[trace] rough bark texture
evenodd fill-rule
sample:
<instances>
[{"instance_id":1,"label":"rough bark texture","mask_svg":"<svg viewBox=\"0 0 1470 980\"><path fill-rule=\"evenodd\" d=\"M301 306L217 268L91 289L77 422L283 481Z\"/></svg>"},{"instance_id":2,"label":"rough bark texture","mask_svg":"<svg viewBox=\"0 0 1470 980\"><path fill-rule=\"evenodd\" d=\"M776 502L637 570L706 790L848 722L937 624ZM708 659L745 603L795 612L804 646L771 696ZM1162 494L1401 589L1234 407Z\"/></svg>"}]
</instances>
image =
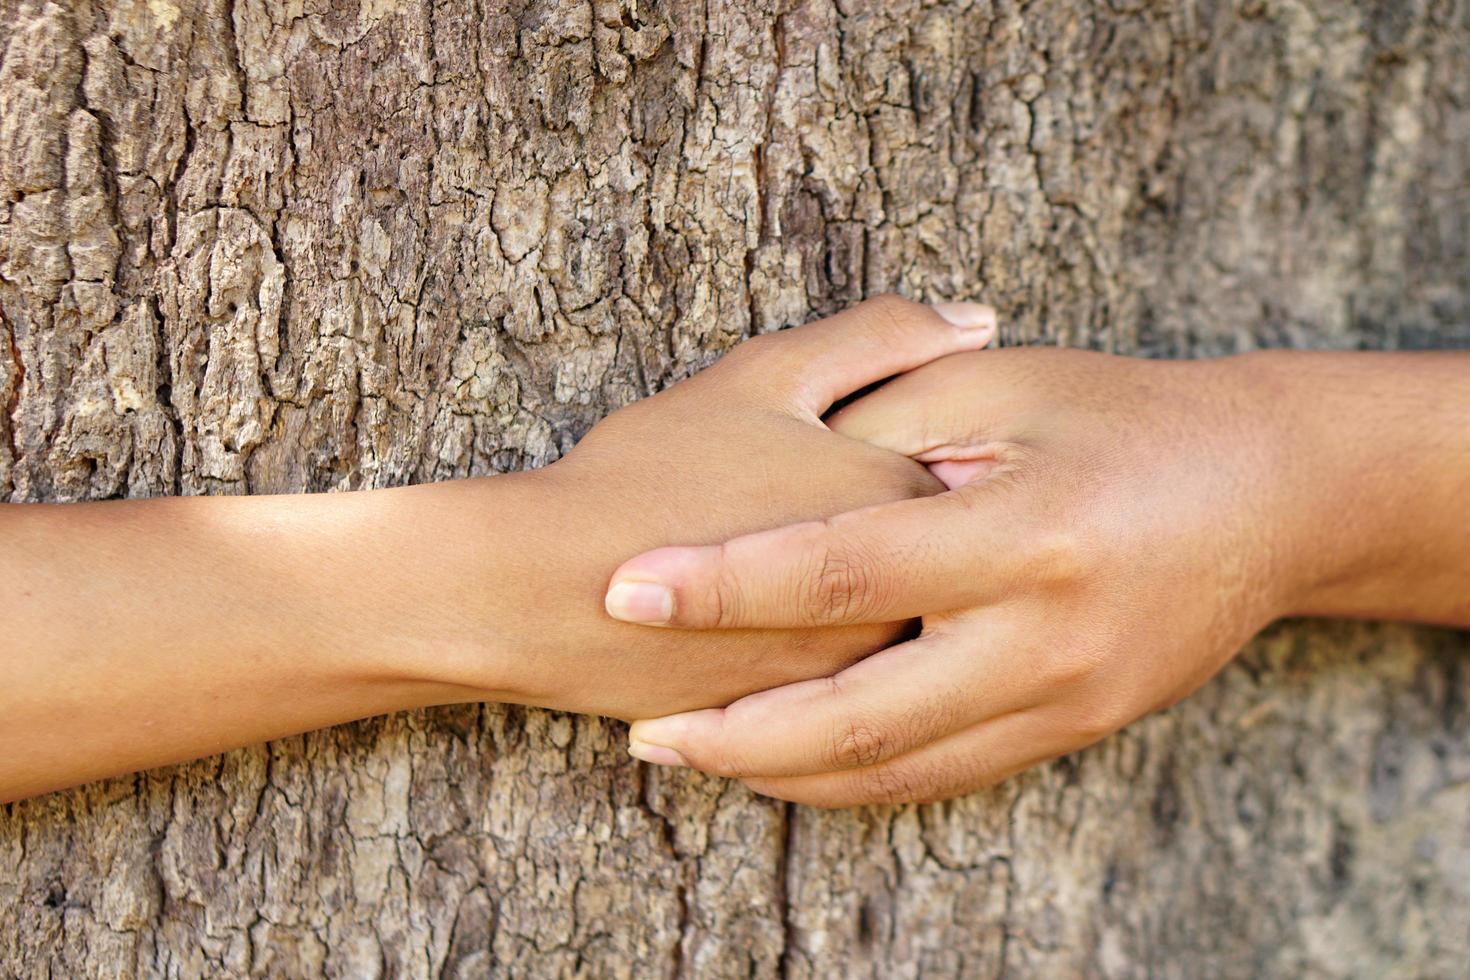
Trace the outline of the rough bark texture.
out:
<instances>
[{"instance_id":1,"label":"rough bark texture","mask_svg":"<svg viewBox=\"0 0 1470 980\"><path fill-rule=\"evenodd\" d=\"M552 461L603 414L705 365L748 333L790 325L885 289L923 298L986 296L1003 310L1006 338L1178 357L1262 347L1465 347L1470 337L1470 4L1463 0L954 0L457 0L0 2L0 403L0 487L10 500L354 489L514 469ZM383 718L0 809L0 975L115 975L1064 976L1453 975L1470 959L1470 646L1465 635L1366 625L1280 626L1191 701L1077 756L951 805L827 813L772 804L722 781L646 770L625 758L617 724L490 705Z\"/></svg>"}]
</instances>

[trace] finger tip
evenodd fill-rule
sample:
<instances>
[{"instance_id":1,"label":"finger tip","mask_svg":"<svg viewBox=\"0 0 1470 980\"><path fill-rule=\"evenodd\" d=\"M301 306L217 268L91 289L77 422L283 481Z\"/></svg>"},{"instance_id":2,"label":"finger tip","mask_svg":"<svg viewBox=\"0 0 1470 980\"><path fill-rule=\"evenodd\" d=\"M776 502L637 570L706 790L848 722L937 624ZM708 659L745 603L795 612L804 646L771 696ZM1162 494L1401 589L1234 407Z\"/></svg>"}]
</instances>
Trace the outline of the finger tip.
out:
<instances>
[{"instance_id":1,"label":"finger tip","mask_svg":"<svg viewBox=\"0 0 1470 980\"><path fill-rule=\"evenodd\" d=\"M674 588L699 572L706 555L711 549L698 546L672 546L658 548L644 552L625 562L613 572L612 583L631 582L657 583Z\"/></svg>"},{"instance_id":2,"label":"finger tip","mask_svg":"<svg viewBox=\"0 0 1470 980\"><path fill-rule=\"evenodd\" d=\"M649 731L656 723L665 719L643 719L635 720L629 727L628 736L631 741L649 741Z\"/></svg>"},{"instance_id":3,"label":"finger tip","mask_svg":"<svg viewBox=\"0 0 1470 980\"><path fill-rule=\"evenodd\" d=\"M722 728L727 708L703 708L690 710L651 719L643 719L633 722L629 730L630 740L663 746L687 752L695 749L701 745L707 746Z\"/></svg>"},{"instance_id":4,"label":"finger tip","mask_svg":"<svg viewBox=\"0 0 1470 980\"><path fill-rule=\"evenodd\" d=\"M604 598L604 607L609 616L619 621L642 625L667 625L672 618L674 609L674 598L672 590L661 583L635 580L619 580L615 578L606 591Z\"/></svg>"},{"instance_id":5,"label":"finger tip","mask_svg":"<svg viewBox=\"0 0 1470 980\"><path fill-rule=\"evenodd\" d=\"M628 748L629 755L640 761L655 765L670 767L688 767L688 763L678 751L667 747L634 740L630 740Z\"/></svg>"},{"instance_id":6,"label":"finger tip","mask_svg":"<svg viewBox=\"0 0 1470 980\"><path fill-rule=\"evenodd\" d=\"M720 709L704 709L652 719L637 720L630 726L628 734L630 754L643 761L661 765L692 767L686 756L689 746L689 726L700 716Z\"/></svg>"},{"instance_id":7,"label":"finger tip","mask_svg":"<svg viewBox=\"0 0 1470 980\"><path fill-rule=\"evenodd\" d=\"M932 304L932 308L942 317L955 326L966 330L975 331L977 336L986 333L993 335L998 325L998 314L994 307L983 303L967 301L953 301Z\"/></svg>"},{"instance_id":8,"label":"finger tip","mask_svg":"<svg viewBox=\"0 0 1470 980\"><path fill-rule=\"evenodd\" d=\"M658 718L637 720L630 725L629 736L631 740L672 747L683 744L692 719L708 711L716 711L720 709L704 709L662 716Z\"/></svg>"}]
</instances>

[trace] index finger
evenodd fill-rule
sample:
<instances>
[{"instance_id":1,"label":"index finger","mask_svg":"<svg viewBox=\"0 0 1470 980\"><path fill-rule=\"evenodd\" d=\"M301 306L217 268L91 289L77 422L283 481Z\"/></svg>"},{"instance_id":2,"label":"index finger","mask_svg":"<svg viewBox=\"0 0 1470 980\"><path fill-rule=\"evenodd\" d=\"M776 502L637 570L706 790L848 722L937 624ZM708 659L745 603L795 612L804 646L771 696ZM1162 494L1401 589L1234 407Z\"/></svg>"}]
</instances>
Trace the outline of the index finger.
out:
<instances>
[{"instance_id":1,"label":"index finger","mask_svg":"<svg viewBox=\"0 0 1470 980\"><path fill-rule=\"evenodd\" d=\"M628 561L615 571L604 602L611 617L629 622L694 629L727 628L795 628L890 622L961 608L996 598L1018 583L1024 558L1022 521L1001 513L1000 499L984 480L938 495L863 508L820 521L797 524L735 538L720 545L653 549Z\"/></svg>"}]
</instances>

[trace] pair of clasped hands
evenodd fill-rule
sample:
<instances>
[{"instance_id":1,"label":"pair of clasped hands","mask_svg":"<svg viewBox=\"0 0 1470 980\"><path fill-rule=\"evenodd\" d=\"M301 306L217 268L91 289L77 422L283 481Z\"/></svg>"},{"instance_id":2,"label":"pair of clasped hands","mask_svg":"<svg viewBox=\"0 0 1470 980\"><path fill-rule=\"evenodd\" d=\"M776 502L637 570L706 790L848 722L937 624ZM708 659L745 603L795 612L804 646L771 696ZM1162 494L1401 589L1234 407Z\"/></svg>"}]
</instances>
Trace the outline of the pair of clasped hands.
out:
<instances>
[{"instance_id":1,"label":"pair of clasped hands","mask_svg":"<svg viewBox=\"0 0 1470 980\"><path fill-rule=\"evenodd\" d=\"M823 321L747 341L706 372L606 419L559 465L573 470L623 451L623 429L677 422L656 468L671 485L700 470L740 488L710 501L650 489L647 507L681 510L672 546L647 551L617 567L604 596L607 613L619 621L681 632L676 673L702 681L675 692L653 680L648 703L688 702L703 708L634 722L629 751L640 760L738 778L761 794L823 806L934 800L962 794L1096 740L1197 687L1281 609L1240 538L1252 532L1248 493L1209 464L1212 445L1234 437L1228 418L1188 424L1215 380L1205 364L1152 363L1059 349L984 350L996 333L996 314L978 303L923 305L881 296ZM1156 417L1149 404L1177 412L1178 425ZM638 717L641 704L613 711Z\"/></svg>"},{"instance_id":2,"label":"pair of clasped hands","mask_svg":"<svg viewBox=\"0 0 1470 980\"><path fill-rule=\"evenodd\" d=\"M749 340L706 371L607 417L561 460L539 471L351 493L181 497L0 507L0 802L409 707L499 700L631 719L630 750L638 759L739 778L767 795L824 806L935 800L961 794L1096 740L1196 689L1270 620L1289 615L1359 616L1470 626L1470 354L1269 353L1197 361L1152 361L1049 348L984 350L996 332L995 312L975 303L923 305L883 296L821 321Z\"/></svg>"},{"instance_id":3,"label":"pair of clasped hands","mask_svg":"<svg viewBox=\"0 0 1470 980\"><path fill-rule=\"evenodd\" d=\"M1401 451L1413 457L1417 439L1456 418L1415 404L1411 388L1444 384L1467 407L1463 355L1270 354L1190 362L1144 361L1062 349L984 350L997 329L994 310L976 303L922 305L884 296L820 322L751 340L700 376L609 418L563 464L575 468L621 427L680 419L677 442L662 453L660 470L723 472L739 489L714 501L651 493L650 507L688 508L669 544L632 557L613 572L604 599L610 617L687 638L678 671L702 674L708 685L672 697L706 704L653 718L631 706L630 753L641 760L738 778L761 794L822 806L937 800L962 794L1093 742L1201 686L1268 622L1285 615L1366 615L1467 623L1465 523L1454 516L1469 469L1464 437L1448 444L1450 463L1403 475L1426 502L1410 515L1374 455L1341 447L1341 424L1371 444L1376 416ZM1351 532L1325 528L1323 503ZM724 525L722 506L738 512L739 533Z\"/></svg>"}]
</instances>

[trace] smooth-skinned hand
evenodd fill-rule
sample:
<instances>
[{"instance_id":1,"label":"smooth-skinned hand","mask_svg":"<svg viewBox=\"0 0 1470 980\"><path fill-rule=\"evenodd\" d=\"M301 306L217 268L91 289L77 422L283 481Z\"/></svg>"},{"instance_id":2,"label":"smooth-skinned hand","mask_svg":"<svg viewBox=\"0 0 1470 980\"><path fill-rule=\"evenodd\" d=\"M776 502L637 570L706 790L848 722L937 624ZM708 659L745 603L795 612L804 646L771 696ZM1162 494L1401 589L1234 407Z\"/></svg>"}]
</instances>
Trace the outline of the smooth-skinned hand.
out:
<instances>
[{"instance_id":1,"label":"smooth-skinned hand","mask_svg":"<svg viewBox=\"0 0 1470 980\"><path fill-rule=\"evenodd\" d=\"M828 431L819 418L834 402L873 382L945 355L983 346L994 333L994 312L978 305L954 307L949 320L925 307L886 297L817 323L746 342L711 368L602 421L564 458L544 470L351 493L184 497L58 505L13 505L0 509L0 585L9 597L0 659L0 802L368 716L434 704L495 699L633 719L729 702L750 692L837 670L892 641L915 624L892 621L833 628L751 629L707 634L644 630L615 621L603 607L606 579L625 556L670 540L701 545L776 524L939 492L943 485L914 459ZM627 613L646 599L635 589L610 597L609 606Z\"/></svg>"},{"instance_id":2,"label":"smooth-skinned hand","mask_svg":"<svg viewBox=\"0 0 1470 980\"><path fill-rule=\"evenodd\" d=\"M906 627L902 616L833 628L810 625L701 634L643 630L616 621L603 610L607 577L626 555L669 541L705 545L771 525L819 518L861 506L933 494L944 488L924 467L904 455L829 431L820 419L833 403L872 383L951 353L985 346L994 334L994 311L977 303L933 308L889 296L870 300L828 319L748 340L714 365L661 393L623 408L601 422L559 463L530 474L525 505L501 504L521 514L525 544L514 576L471 553L465 557L461 604L472 609L475 591L498 590L483 630L489 644L504 636L516 656L496 658L496 676L481 680L480 665L492 662L471 652L458 676L492 698L628 719L726 703L757 690L832 672L894 641ZM445 532L464 536L474 524L463 516L480 506L475 480L434 490L459 493L465 504L451 510ZM626 618L648 612L648 594L634 585L606 596L607 609Z\"/></svg>"}]
</instances>

